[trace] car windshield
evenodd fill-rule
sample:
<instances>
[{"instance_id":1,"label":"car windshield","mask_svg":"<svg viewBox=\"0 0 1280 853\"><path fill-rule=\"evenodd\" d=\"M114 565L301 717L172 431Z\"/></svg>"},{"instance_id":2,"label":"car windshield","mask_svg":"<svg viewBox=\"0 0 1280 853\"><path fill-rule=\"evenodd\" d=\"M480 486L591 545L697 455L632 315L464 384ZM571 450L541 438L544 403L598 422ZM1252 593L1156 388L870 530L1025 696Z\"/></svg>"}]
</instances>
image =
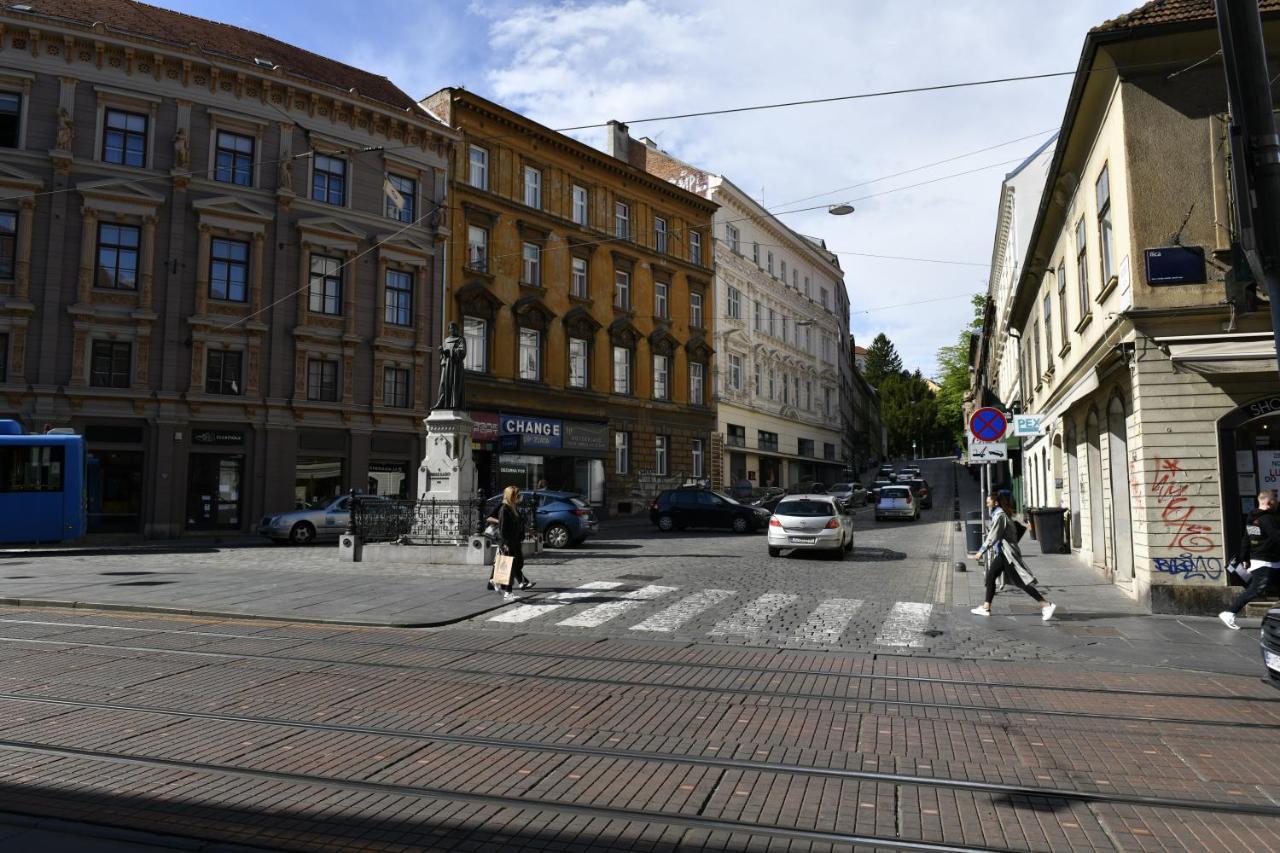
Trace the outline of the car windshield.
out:
<instances>
[{"instance_id":1,"label":"car windshield","mask_svg":"<svg viewBox=\"0 0 1280 853\"><path fill-rule=\"evenodd\" d=\"M882 497L893 499L904 499L910 497L910 492L908 488L890 487L882 490Z\"/></svg>"},{"instance_id":2,"label":"car windshield","mask_svg":"<svg viewBox=\"0 0 1280 853\"><path fill-rule=\"evenodd\" d=\"M830 517L834 515L834 508L831 502L808 499L789 499L779 503L775 510L775 514L779 515L797 517Z\"/></svg>"},{"instance_id":3,"label":"car windshield","mask_svg":"<svg viewBox=\"0 0 1280 853\"><path fill-rule=\"evenodd\" d=\"M309 510L317 510L327 508L334 500L334 498L316 498L302 508Z\"/></svg>"},{"instance_id":4,"label":"car windshield","mask_svg":"<svg viewBox=\"0 0 1280 853\"><path fill-rule=\"evenodd\" d=\"M853 485L849 483L835 483L828 489L831 491L848 491L852 489Z\"/></svg>"}]
</instances>

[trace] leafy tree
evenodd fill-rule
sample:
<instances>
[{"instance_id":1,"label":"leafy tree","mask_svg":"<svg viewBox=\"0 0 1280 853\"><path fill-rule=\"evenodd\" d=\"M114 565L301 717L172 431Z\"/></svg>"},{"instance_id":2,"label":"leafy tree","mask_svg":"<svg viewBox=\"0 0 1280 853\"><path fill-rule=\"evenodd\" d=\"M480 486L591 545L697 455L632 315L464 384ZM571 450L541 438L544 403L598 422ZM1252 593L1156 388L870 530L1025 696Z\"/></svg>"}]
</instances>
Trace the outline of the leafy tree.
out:
<instances>
[{"instance_id":1,"label":"leafy tree","mask_svg":"<svg viewBox=\"0 0 1280 853\"><path fill-rule=\"evenodd\" d=\"M879 333L874 339L866 354L866 367L863 375L871 385L879 388L886 378L892 375L902 374L903 368L903 362L895 347L884 333Z\"/></svg>"},{"instance_id":2,"label":"leafy tree","mask_svg":"<svg viewBox=\"0 0 1280 853\"><path fill-rule=\"evenodd\" d=\"M937 399L918 369L913 373L902 372L888 375L879 387L882 419L888 434L890 455L910 456L914 442L922 454L932 455L949 451L950 436L940 428Z\"/></svg>"},{"instance_id":3,"label":"leafy tree","mask_svg":"<svg viewBox=\"0 0 1280 853\"><path fill-rule=\"evenodd\" d=\"M938 381L941 388L937 395L938 430L959 444L962 440L964 431L963 416L963 399L970 386L969 355L971 338L981 330L986 308L986 298L984 294L974 294L971 300L974 313L968 328L961 332L955 344L942 346L937 352L937 361L939 369Z\"/></svg>"}]
</instances>

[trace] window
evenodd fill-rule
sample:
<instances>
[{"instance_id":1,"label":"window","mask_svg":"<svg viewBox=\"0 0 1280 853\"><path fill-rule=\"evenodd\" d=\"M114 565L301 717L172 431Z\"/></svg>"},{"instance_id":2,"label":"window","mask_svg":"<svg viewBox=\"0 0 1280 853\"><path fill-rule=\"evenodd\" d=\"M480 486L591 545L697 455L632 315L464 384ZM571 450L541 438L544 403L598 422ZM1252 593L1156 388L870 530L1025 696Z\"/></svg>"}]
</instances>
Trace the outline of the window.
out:
<instances>
[{"instance_id":1,"label":"window","mask_svg":"<svg viewBox=\"0 0 1280 853\"><path fill-rule=\"evenodd\" d=\"M615 236L620 239L630 239L630 213L629 204L622 202L615 202Z\"/></svg>"},{"instance_id":2,"label":"window","mask_svg":"<svg viewBox=\"0 0 1280 853\"><path fill-rule=\"evenodd\" d=\"M343 207L346 202L345 190L347 162L343 159L316 153L313 157L312 200Z\"/></svg>"},{"instance_id":3,"label":"window","mask_svg":"<svg viewBox=\"0 0 1280 853\"><path fill-rule=\"evenodd\" d=\"M669 317L669 284L664 282L654 282L654 313L656 317L665 319Z\"/></svg>"},{"instance_id":4,"label":"window","mask_svg":"<svg viewBox=\"0 0 1280 853\"><path fill-rule=\"evenodd\" d=\"M828 288L822 287L819 292L820 292L820 304L824 309L828 308Z\"/></svg>"},{"instance_id":5,"label":"window","mask_svg":"<svg viewBox=\"0 0 1280 853\"><path fill-rule=\"evenodd\" d=\"M788 319L784 314L781 318L781 338L785 344L788 340Z\"/></svg>"},{"instance_id":6,"label":"window","mask_svg":"<svg viewBox=\"0 0 1280 853\"><path fill-rule=\"evenodd\" d=\"M100 341L93 341L91 353L91 367L90 384L95 387L116 388L129 388L130 381L131 344L126 342Z\"/></svg>"},{"instance_id":7,"label":"window","mask_svg":"<svg viewBox=\"0 0 1280 853\"><path fill-rule=\"evenodd\" d=\"M763 323L764 307L762 303L758 301L754 304L754 327L755 331L759 332L763 330Z\"/></svg>"},{"instance_id":8,"label":"window","mask_svg":"<svg viewBox=\"0 0 1280 853\"><path fill-rule=\"evenodd\" d=\"M468 235L467 264L469 268L481 271L487 271L487 258L488 232L485 228L473 225L468 225Z\"/></svg>"},{"instance_id":9,"label":"window","mask_svg":"<svg viewBox=\"0 0 1280 853\"><path fill-rule=\"evenodd\" d=\"M704 452L702 439L691 439L691 473L693 477L698 478L703 477L704 467Z\"/></svg>"},{"instance_id":10,"label":"window","mask_svg":"<svg viewBox=\"0 0 1280 853\"><path fill-rule=\"evenodd\" d=\"M630 273L624 270L615 270L615 282L614 305L620 308L627 309L631 308L630 289Z\"/></svg>"},{"instance_id":11,"label":"window","mask_svg":"<svg viewBox=\"0 0 1280 853\"><path fill-rule=\"evenodd\" d=\"M1034 375L1037 385L1040 385L1040 378L1042 374L1041 348L1040 327L1038 319L1033 326Z\"/></svg>"},{"instance_id":12,"label":"window","mask_svg":"<svg viewBox=\"0 0 1280 853\"><path fill-rule=\"evenodd\" d=\"M792 273L792 286L797 289L799 288L799 275L798 270L793 268Z\"/></svg>"},{"instance_id":13,"label":"window","mask_svg":"<svg viewBox=\"0 0 1280 853\"><path fill-rule=\"evenodd\" d=\"M694 231L689 231L689 259L691 263L698 265L702 265L702 255L701 248L702 242L700 232Z\"/></svg>"},{"instance_id":14,"label":"window","mask_svg":"<svg viewBox=\"0 0 1280 853\"><path fill-rule=\"evenodd\" d=\"M788 375L784 373L781 377L782 381L782 401L785 406L790 403L790 379Z\"/></svg>"},{"instance_id":15,"label":"window","mask_svg":"<svg viewBox=\"0 0 1280 853\"><path fill-rule=\"evenodd\" d=\"M29 447L8 447L0 455L0 493L27 492L60 492L64 491L65 448L61 446L46 446Z\"/></svg>"},{"instance_id":16,"label":"window","mask_svg":"<svg viewBox=\"0 0 1280 853\"><path fill-rule=\"evenodd\" d=\"M0 383L8 381L7 374L7 369L9 345L9 335L6 333L0 333Z\"/></svg>"},{"instance_id":17,"label":"window","mask_svg":"<svg viewBox=\"0 0 1280 853\"><path fill-rule=\"evenodd\" d=\"M464 362L464 370L483 373L487 370L487 321L481 318L466 315L463 319L463 332L466 345L466 354Z\"/></svg>"},{"instance_id":18,"label":"window","mask_svg":"<svg viewBox=\"0 0 1280 853\"><path fill-rule=\"evenodd\" d=\"M385 289L385 310L384 319L386 323L404 327L412 326L413 298L413 277L410 272L388 268L386 272Z\"/></svg>"},{"instance_id":19,"label":"window","mask_svg":"<svg viewBox=\"0 0 1280 853\"><path fill-rule=\"evenodd\" d=\"M810 439L798 438L797 451L798 455L806 457L810 457L814 456L814 440Z\"/></svg>"},{"instance_id":20,"label":"window","mask_svg":"<svg viewBox=\"0 0 1280 853\"><path fill-rule=\"evenodd\" d=\"M522 380L531 381L537 381L541 380L540 365L540 347L541 341L539 331L522 327L519 331L519 375Z\"/></svg>"},{"instance_id":21,"label":"window","mask_svg":"<svg viewBox=\"0 0 1280 853\"><path fill-rule=\"evenodd\" d=\"M758 449L765 450L778 451L778 433L759 430L757 431L758 441Z\"/></svg>"},{"instance_id":22,"label":"window","mask_svg":"<svg viewBox=\"0 0 1280 853\"><path fill-rule=\"evenodd\" d=\"M741 356L736 354L729 354L729 367L728 384L731 389L736 390L741 390L742 386L742 373L743 365Z\"/></svg>"},{"instance_id":23,"label":"window","mask_svg":"<svg viewBox=\"0 0 1280 853\"><path fill-rule=\"evenodd\" d=\"M585 299L589 297L588 261L584 258L573 257L571 261L571 296Z\"/></svg>"},{"instance_id":24,"label":"window","mask_svg":"<svg viewBox=\"0 0 1280 853\"><path fill-rule=\"evenodd\" d=\"M1060 335L1063 347L1068 344L1067 331L1068 331L1065 270L1065 260L1061 260L1058 266L1056 275L1058 288Z\"/></svg>"},{"instance_id":25,"label":"window","mask_svg":"<svg viewBox=\"0 0 1280 853\"><path fill-rule=\"evenodd\" d=\"M823 458L827 460L835 460L836 456L836 448L834 444L824 442L823 449Z\"/></svg>"},{"instance_id":26,"label":"window","mask_svg":"<svg viewBox=\"0 0 1280 853\"><path fill-rule=\"evenodd\" d=\"M806 379L805 382L804 409L808 410L812 410L812 380Z\"/></svg>"},{"instance_id":27,"label":"window","mask_svg":"<svg viewBox=\"0 0 1280 853\"><path fill-rule=\"evenodd\" d=\"M784 260L780 260L780 279L785 285L787 277L787 262Z\"/></svg>"},{"instance_id":28,"label":"window","mask_svg":"<svg viewBox=\"0 0 1280 853\"><path fill-rule=\"evenodd\" d=\"M804 286L803 291L806 298L809 298L811 294L811 286L810 277L806 275L804 278Z\"/></svg>"},{"instance_id":29,"label":"window","mask_svg":"<svg viewBox=\"0 0 1280 853\"><path fill-rule=\"evenodd\" d=\"M526 166L523 171L524 183L524 203L528 206L541 209L542 172L534 167Z\"/></svg>"},{"instance_id":30,"label":"window","mask_svg":"<svg viewBox=\"0 0 1280 853\"><path fill-rule=\"evenodd\" d=\"M341 269L342 263L339 258L313 254L310 259L310 277L309 308L311 312L336 316L341 314L342 290Z\"/></svg>"},{"instance_id":31,"label":"window","mask_svg":"<svg viewBox=\"0 0 1280 853\"><path fill-rule=\"evenodd\" d=\"M524 242L522 246L522 282L529 285L537 286L541 285L540 264L540 248L536 243Z\"/></svg>"},{"instance_id":32,"label":"window","mask_svg":"<svg viewBox=\"0 0 1280 853\"><path fill-rule=\"evenodd\" d=\"M613 346L613 390L614 394L627 395L631 394L631 350L625 347Z\"/></svg>"},{"instance_id":33,"label":"window","mask_svg":"<svg viewBox=\"0 0 1280 853\"><path fill-rule=\"evenodd\" d=\"M21 94L10 92L0 92L0 147L7 148L17 148L20 136L21 100Z\"/></svg>"},{"instance_id":34,"label":"window","mask_svg":"<svg viewBox=\"0 0 1280 853\"><path fill-rule=\"evenodd\" d=\"M757 361L754 366L754 391L756 396L762 396L762 365Z\"/></svg>"},{"instance_id":35,"label":"window","mask_svg":"<svg viewBox=\"0 0 1280 853\"><path fill-rule=\"evenodd\" d=\"M615 435L615 469L618 474L628 474L629 466L630 433L623 431L617 431Z\"/></svg>"},{"instance_id":36,"label":"window","mask_svg":"<svg viewBox=\"0 0 1280 853\"><path fill-rule=\"evenodd\" d=\"M1046 364L1048 369L1052 369L1054 365L1053 335L1052 312L1052 299L1051 294L1046 293L1042 301L1045 336Z\"/></svg>"},{"instance_id":37,"label":"window","mask_svg":"<svg viewBox=\"0 0 1280 853\"><path fill-rule=\"evenodd\" d=\"M588 224L588 192L586 188L580 185L572 185L572 220L579 225L586 227Z\"/></svg>"},{"instance_id":38,"label":"window","mask_svg":"<svg viewBox=\"0 0 1280 853\"><path fill-rule=\"evenodd\" d=\"M147 116L116 109L106 109L104 115L104 124L102 160L106 162L142 168L146 165L146 157L148 122Z\"/></svg>"},{"instance_id":39,"label":"window","mask_svg":"<svg viewBox=\"0 0 1280 853\"><path fill-rule=\"evenodd\" d=\"M245 302L247 298L249 243L219 238L213 238L210 244L210 288L209 297L213 299L240 302Z\"/></svg>"},{"instance_id":40,"label":"window","mask_svg":"<svg viewBox=\"0 0 1280 853\"><path fill-rule=\"evenodd\" d=\"M703 405L704 401L704 364L692 361L689 365L689 403L692 405Z\"/></svg>"},{"instance_id":41,"label":"window","mask_svg":"<svg viewBox=\"0 0 1280 853\"><path fill-rule=\"evenodd\" d=\"M777 333L777 314L771 305L768 309L768 333L771 337L775 337Z\"/></svg>"},{"instance_id":42,"label":"window","mask_svg":"<svg viewBox=\"0 0 1280 853\"><path fill-rule=\"evenodd\" d=\"M215 133L215 150L214 181L244 186L253 186L253 166L255 142L253 137L220 130Z\"/></svg>"},{"instance_id":43,"label":"window","mask_svg":"<svg viewBox=\"0 0 1280 853\"><path fill-rule=\"evenodd\" d=\"M7 280L15 278L16 272L16 239L17 213L10 211L0 211L0 279Z\"/></svg>"},{"instance_id":44,"label":"window","mask_svg":"<svg viewBox=\"0 0 1280 853\"><path fill-rule=\"evenodd\" d=\"M1076 229L1077 270L1081 323L1089 313L1089 296L1087 251L1084 219L1083 215L1077 223Z\"/></svg>"},{"instance_id":45,"label":"window","mask_svg":"<svg viewBox=\"0 0 1280 853\"><path fill-rule=\"evenodd\" d=\"M666 220L660 217L656 217L654 221L655 237L654 247L656 251L664 254L668 252L667 229L667 224Z\"/></svg>"},{"instance_id":46,"label":"window","mask_svg":"<svg viewBox=\"0 0 1280 853\"><path fill-rule=\"evenodd\" d=\"M653 355L653 399L664 400L670 399L669 390L669 357L664 355L657 354Z\"/></svg>"},{"instance_id":47,"label":"window","mask_svg":"<svg viewBox=\"0 0 1280 853\"><path fill-rule=\"evenodd\" d=\"M98 255L97 286L101 288L129 290L136 290L139 255L140 229L135 226L100 223L98 231Z\"/></svg>"},{"instance_id":48,"label":"window","mask_svg":"<svg viewBox=\"0 0 1280 853\"><path fill-rule=\"evenodd\" d=\"M386 174L384 193L385 217L407 224L411 224L416 221L417 182L413 179L394 174Z\"/></svg>"},{"instance_id":49,"label":"window","mask_svg":"<svg viewBox=\"0 0 1280 853\"><path fill-rule=\"evenodd\" d=\"M489 186L488 177L489 155L487 150L478 146L472 145L469 148L469 166L468 181L470 186L483 190L487 190Z\"/></svg>"},{"instance_id":50,"label":"window","mask_svg":"<svg viewBox=\"0 0 1280 853\"><path fill-rule=\"evenodd\" d=\"M746 447L746 427L739 425L727 424L727 437L726 444L729 446L742 447Z\"/></svg>"},{"instance_id":51,"label":"window","mask_svg":"<svg viewBox=\"0 0 1280 853\"><path fill-rule=\"evenodd\" d=\"M753 242L753 248L752 259L754 263L758 266L760 265L760 247L758 242Z\"/></svg>"},{"instance_id":52,"label":"window","mask_svg":"<svg viewBox=\"0 0 1280 853\"><path fill-rule=\"evenodd\" d=\"M584 339L569 338L569 387L582 389L587 387L588 342Z\"/></svg>"},{"instance_id":53,"label":"window","mask_svg":"<svg viewBox=\"0 0 1280 853\"><path fill-rule=\"evenodd\" d=\"M308 362L307 391L307 399L315 401L338 402L338 362L311 358Z\"/></svg>"},{"instance_id":54,"label":"window","mask_svg":"<svg viewBox=\"0 0 1280 853\"><path fill-rule=\"evenodd\" d=\"M731 319L741 319L741 292L736 288L728 285L727 290L726 306L727 316Z\"/></svg>"},{"instance_id":55,"label":"window","mask_svg":"<svg viewBox=\"0 0 1280 853\"><path fill-rule=\"evenodd\" d=\"M239 351L208 350L206 360L206 393L211 394L237 396L241 393L242 385L241 379L243 360L243 353Z\"/></svg>"},{"instance_id":56,"label":"window","mask_svg":"<svg viewBox=\"0 0 1280 853\"><path fill-rule=\"evenodd\" d=\"M383 373L383 405L388 407L401 408L410 408L410 370L406 368L385 367Z\"/></svg>"},{"instance_id":57,"label":"window","mask_svg":"<svg viewBox=\"0 0 1280 853\"><path fill-rule=\"evenodd\" d=\"M693 328L703 328L704 323L703 310L703 294L699 291L690 291L690 326Z\"/></svg>"},{"instance_id":58,"label":"window","mask_svg":"<svg viewBox=\"0 0 1280 853\"><path fill-rule=\"evenodd\" d=\"M769 275L773 275L774 271L774 257L773 252L767 252L767 261L766 270Z\"/></svg>"},{"instance_id":59,"label":"window","mask_svg":"<svg viewBox=\"0 0 1280 853\"><path fill-rule=\"evenodd\" d=\"M777 378L776 369L771 367L768 372L768 396L770 400L776 399L777 393L776 380Z\"/></svg>"},{"instance_id":60,"label":"window","mask_svg":"<svg viewBox=\"0 0 1280 853\"><path fill-rule=\"evenodd\" d=\"M658 435L655 438L655 473L659 476L666 476L668 473L668 454L670 441L668 436Z\"/></svg>"},{"instance_id":61,"label":"window","mask_svg":"<svg viewBox=\"0 0 1280 853\"><path fill-rule=\"evenodd\" d=\"M726 240L729 246L730 250L736 254L740 254L740 236L739 229L733 225L726 223Z\"/></svg>"},{"instance_id":62,"label":"window","mask_svg":"<svg viewBox=\"0 0 1280 853\"><path fill-rule=\"evenodd\" d=\"M1110 201L1108 167L1104 165L1095 187L1096 193L1098 226L1103 288L1108 287L1114 275L1113 242Z\"/></svg>"}]
</instances>

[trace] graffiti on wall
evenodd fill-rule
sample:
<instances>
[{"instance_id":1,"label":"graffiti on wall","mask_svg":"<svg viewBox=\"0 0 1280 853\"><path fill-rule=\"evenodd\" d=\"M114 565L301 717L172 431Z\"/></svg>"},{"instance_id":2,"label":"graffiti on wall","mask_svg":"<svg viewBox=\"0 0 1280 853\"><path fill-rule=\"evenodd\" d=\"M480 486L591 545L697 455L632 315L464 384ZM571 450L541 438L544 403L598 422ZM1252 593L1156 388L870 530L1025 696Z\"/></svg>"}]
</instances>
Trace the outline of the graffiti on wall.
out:
<instances>
[{"instance_id":1,"label":"graffiti on wall","mask_svg":"<svg viewBox=\"0 0 1280 853\"><path fill-rule=\"evenodd\" d=\"M1188 494L1191 485L1179 459L1156 457L1154 461L1155 474L1150 491L1155 507L1160 510L1160 523L1170 538L1167 546L1176 551L1203 553L1211 550L1214 546L1211 535L1215 529L1203 519L1194 520L1199 507Z\"/></svg>"},{"instance_id":2,"label":"graffiti on wall","mask_svg":"<svg viewBox=\"0 0 1280 853\"><path fill-rule=\"evenodd\" d=\"M1221 579L1224 570L1221 558L1183 553L1174 557L1153 559L1153 568L1155 572L1176 577L1183 580L1205 580L1216 581Z\"/></svg>"}]
</instances>

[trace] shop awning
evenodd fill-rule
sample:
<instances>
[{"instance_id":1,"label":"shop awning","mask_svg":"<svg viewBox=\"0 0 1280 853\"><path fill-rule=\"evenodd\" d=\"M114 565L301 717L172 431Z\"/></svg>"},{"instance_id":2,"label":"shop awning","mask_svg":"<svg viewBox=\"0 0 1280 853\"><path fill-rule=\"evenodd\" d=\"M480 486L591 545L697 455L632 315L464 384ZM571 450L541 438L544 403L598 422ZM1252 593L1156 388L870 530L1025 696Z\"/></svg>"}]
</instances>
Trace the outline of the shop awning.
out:
<instances>
[{"instance_id":1,"label":"shop awning","mask_svg":"<svg viewBox=\"0 0 1280 853\"><path fill-rule=\"evenodd\" d=\"M1178 368L1201 374L1267 373L1276 371L1276 350L1272 332L1254 333L1235 333L1227 335L1175 336L1154 339L1156 343L1166 348L1173 363Z\"/></svg>"}]
</instances>

